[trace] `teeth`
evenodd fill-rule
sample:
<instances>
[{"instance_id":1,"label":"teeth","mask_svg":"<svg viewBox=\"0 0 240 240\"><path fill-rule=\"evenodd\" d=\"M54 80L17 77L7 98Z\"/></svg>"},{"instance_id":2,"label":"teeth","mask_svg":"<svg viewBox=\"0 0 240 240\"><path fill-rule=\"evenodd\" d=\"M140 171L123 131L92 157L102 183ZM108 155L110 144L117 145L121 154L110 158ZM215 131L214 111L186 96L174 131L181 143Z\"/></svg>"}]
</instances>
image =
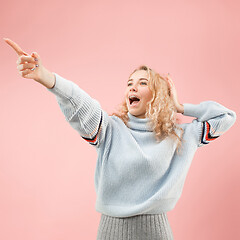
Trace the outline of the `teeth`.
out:
<instances>
[{"instance_id":1,"label":"teeth","mask_svg":"<svg viewBox=\"0 0 240 240\"><path fill-rule=\"evenodd\" d=\"M139 101L141 100L137 97L133 95L132 95L130 96L129 97L130 103L131 105L133 101L137 101L138 100ZM133 100L133 99L137 99L137 100Z\"/></svg>"},{"instance_id":2,"label":"teeth","mask_svg":"<svg viewBox=\"0 0 240 240\"><path fill-rule=\"evenodd\" d=\"M139 98L133 95L132 95L128 97L131 99L134 98L140 99Z\"/></svg>"}]
</instances>

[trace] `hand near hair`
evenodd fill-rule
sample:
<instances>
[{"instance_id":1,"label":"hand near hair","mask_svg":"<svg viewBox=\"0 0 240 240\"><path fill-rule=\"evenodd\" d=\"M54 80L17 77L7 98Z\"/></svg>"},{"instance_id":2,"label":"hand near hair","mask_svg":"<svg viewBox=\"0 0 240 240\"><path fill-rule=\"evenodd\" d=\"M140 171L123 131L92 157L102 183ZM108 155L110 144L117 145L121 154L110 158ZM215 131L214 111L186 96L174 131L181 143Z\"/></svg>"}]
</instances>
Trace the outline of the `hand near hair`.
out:
<instances>
[{"instance_id":1,"label":"hand near hair","mask_svg":"<svg viewBox=\"0 0 240 240\"><path fill-rule=\"evenodd\" d=\"M173 100L174 103L177 111L179 113L183 113L184 111L184 107L183 105L179 103L176 89L174 84L172 80L169 75L169 73L166 78L167 81L170 89L170 95Z\"/></svg>"},{"instance_id":2,"label":"hand near hair","mask_svg":"<svg viewBox=\"0 0 240 240\"><path fill-rule=\"evenodd\" d=\"M33 79L48 88L52 88L52 87L55 82L55 76L42 65L42 62L40 56L35 52L34 52L30 55L23 51L18 44L11 40L7 38L4 38L5 42L13 48L18 55L17 66L17 68L21 76L25 78Z\"/></svg>"}]
</instances>

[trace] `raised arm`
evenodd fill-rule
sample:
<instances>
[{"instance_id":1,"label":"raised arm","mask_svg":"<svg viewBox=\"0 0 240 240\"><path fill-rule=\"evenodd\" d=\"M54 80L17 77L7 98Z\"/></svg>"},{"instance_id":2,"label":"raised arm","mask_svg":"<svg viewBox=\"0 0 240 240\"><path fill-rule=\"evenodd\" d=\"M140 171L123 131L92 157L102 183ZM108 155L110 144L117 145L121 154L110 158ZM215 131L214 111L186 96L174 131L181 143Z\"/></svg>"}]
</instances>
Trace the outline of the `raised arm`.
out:
<instances>
[{"instance_id":1,"label":"raised arm","mask_svg":"<svg viewBox=\"0 0 240 240\"><path fill-rule=\"evenodd\" d=\"M25 78L33 79L47 88L50 92L54 93L61 109L65 116L65 118L75 130L77 130L81 137L92 145L99 147L105 138L106 132L109 124L110 118L106 112L102 110L100 104L96 100L92 98L77 85L69 80L65 79L57 74L51 72L44 67L38 53L34 52L30 55L23 51L18 44L7 38L4 38L5 42L13 48L18 55L17 66L20 75Z\"/></svg>"},{"instance_id":2,"label":"raised arm","mask_svg":"<svg viewBox=\"0 0 240 240\"><path fill-rule=\"evenodd\" d=\"M177 112L187 116L196 117L192 122L193 130L193 134L195 134L197 139L198 147L205 145L214 140L227 131L235 123L236 119L236 113L233 111L214 101L204 101L199 104L189 104L191 103L180 104L178 100L177 93L175 86L172 80L169 75L166 78L168 83L173 101L175 105Z\"/></svg>"},{"instance_id":3,"label":"raised arm","mask_svg":"<svg viewBox=\"0 0 240 240\"><path fill-rule=\"evenodd\" d=\"M54 73L56 80L54 87L50 89L48 87L48 91L52 92L56 97L58 103L67 121L75 130L77 130L81 137L92 145L99 147L101 143L104 140L109 123L111 120L107 113L102 109L98 101L93 98L72 81L66 79L55 73Z\"/></svg>"},{"instance_id":4,"label":"raised arm","mask_svg":"<svg viewBox=\"0 0 240 240\"><path fill-rule=\"evenodd\" d=\"M195 104L185 103L183 104L184 108L184 112L183 115L194 117L197 117L192 122L198 130L199 138L199 142L198 147L202 146L214 140L224 133L232 127L236 120L236 113L232 110L225 107L219 103L214 101L204 101L199 104Z\"/></svg>"}]
</instances>

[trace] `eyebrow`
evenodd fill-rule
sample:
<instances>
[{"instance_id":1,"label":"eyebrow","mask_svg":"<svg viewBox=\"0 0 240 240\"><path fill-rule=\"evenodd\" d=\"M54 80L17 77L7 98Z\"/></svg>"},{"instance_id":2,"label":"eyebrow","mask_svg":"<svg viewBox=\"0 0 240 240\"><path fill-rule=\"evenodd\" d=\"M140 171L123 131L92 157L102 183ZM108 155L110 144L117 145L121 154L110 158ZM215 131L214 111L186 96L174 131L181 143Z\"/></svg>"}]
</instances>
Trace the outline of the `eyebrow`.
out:
<instances>
[{"instance_id":1,"label":"eyebrow","mask_svg":"<svg viewBox=\"0 0 240 240\"><path fill-rule=\"evenodd\" d=\"M147 81L149 80L145 78L141 78L138 80L147 80ZM128 82L133 80L134 79L129 79Z\"/></svg>"}]
</instances>

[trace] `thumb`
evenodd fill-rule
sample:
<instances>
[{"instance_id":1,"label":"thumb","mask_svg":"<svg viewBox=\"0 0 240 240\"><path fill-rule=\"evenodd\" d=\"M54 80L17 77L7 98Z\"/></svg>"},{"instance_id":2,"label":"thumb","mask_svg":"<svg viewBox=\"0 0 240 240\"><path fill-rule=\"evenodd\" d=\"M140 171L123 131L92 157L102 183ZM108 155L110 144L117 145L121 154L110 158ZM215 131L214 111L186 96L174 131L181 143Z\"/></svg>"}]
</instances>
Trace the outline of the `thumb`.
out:
<instances>
[{"instance_id":1,"label":"thumb","mask_svg":"<svg viewBox=\"0 0 240 240\"><path fill-rule=\"evenodd\" d=\"M31 55L35 60L36 61L38 61L38 63L41 63L41 59L39 54L36 52L32 52Z\"/></svg>"}]
</instances>

